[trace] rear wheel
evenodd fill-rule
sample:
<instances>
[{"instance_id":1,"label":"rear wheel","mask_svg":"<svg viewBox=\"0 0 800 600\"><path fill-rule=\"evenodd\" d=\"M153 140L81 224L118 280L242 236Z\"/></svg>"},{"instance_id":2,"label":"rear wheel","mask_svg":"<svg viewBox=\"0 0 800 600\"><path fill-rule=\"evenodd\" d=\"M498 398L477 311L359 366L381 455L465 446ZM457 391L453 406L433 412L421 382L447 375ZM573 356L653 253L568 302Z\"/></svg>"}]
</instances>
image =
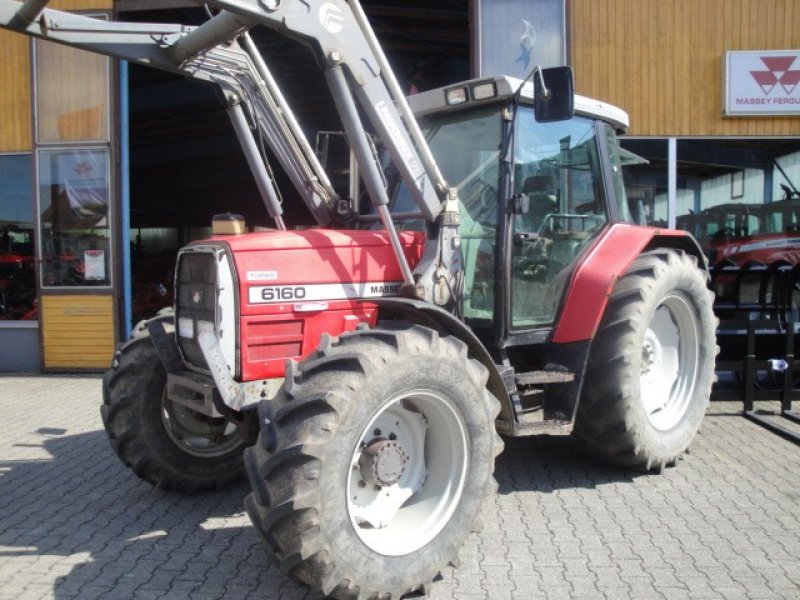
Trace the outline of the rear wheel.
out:
<instances>
[{"instance_id":1,"label":"rear wheel","mask_svg":"<svg viewBox=\"0 0 800 600\"><path fill-rule=\"evenodd\" d=\"M672 464L688 447L700 426L709 400L714 371L716 319L713 312L713 294L706 287L704 272L698 269L695 258L677 250L663 249L642 254L615 286L592 346L574 431L595 453L617 464L647 469Z\"/></svg>"},{"instance_id":2,"label":"rear wheel","mask_svg":"<svg viewBox=\"0 0 800 600\"><path fill-rule=\"evenodd\" d=\"M469 359L464 343L420 326L385 323L378 328L345 334L335 343L326 340L315 354L288 369L285 388L274 403L263 402L260 409L263 428L257 444L245 451L245 462L254 492L246 498L246 509L283 571L307 586L338 598L395 598L425 588L446 564L457 560L458 551L474 526L483 497L496 485L492 476L494 459L503 446L493 427L500 403L485 389L487 372L478 362Z\"/></svg>"},{"instance_id":3,"label":"rear wheel","mask_svg":"<svg viewBox=\"0 0 800 600\"><path fill-rule=\"evenodd\" d=\"M145 327L137 327L137 332L133 339L120 349L116 365L105 374L103 382L104 405L100 408L104 424L113 449L125 465L131 468L139 477L160 488L191 492L205 489L220 488L244 475L242 452L245 445L239 429L233 424L222 418L215 419L204 416L170 400L166 394L166 374ZM158 318L171 328L173 319L167 316Z\"/></svg>"}]
</instances>

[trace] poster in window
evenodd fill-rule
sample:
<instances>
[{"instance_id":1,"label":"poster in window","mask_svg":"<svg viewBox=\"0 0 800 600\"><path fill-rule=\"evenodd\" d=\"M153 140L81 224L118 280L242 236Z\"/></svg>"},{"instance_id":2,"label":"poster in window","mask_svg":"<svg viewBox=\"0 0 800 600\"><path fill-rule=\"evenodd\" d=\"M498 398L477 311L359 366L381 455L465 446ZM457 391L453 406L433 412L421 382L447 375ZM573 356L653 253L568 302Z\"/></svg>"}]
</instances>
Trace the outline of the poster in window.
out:
<instances>
[{"instance_id":1,"label":"poster in window","mask_svg":"<svg viewBox=\"0 0 800 600\"><path fill-rule=\"evenodd\" d=\"M84 253L84 277L86 281L103 281L106 279L105 260L105 252L102 250L86 250Z\"/></svg>"},{"instance_id":2,"label":"poster in window","mask_svg":"<svg viewBox=\"0 0 800 600\"><path fill-rule=\"evenodd\" d=\"M477 37L473 42L478 49L479 55L477 76L482 77L503 74L519 78L525 78L535 66L548 67L564 65L566 61L565 7L563 0L508 0L501 2L489 0L477 0L478 24L473 35Z\"/></svg>"}]
</instances>

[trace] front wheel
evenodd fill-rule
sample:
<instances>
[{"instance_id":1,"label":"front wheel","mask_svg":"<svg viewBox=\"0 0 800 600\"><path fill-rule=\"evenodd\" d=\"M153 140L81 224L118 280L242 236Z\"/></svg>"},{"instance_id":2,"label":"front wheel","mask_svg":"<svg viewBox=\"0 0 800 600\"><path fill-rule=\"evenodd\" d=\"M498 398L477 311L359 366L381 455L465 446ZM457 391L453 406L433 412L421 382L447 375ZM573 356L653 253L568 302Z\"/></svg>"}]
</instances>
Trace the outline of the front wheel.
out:
<instances>
[{"instance_id":1,"label":"front wheel","mask_svg":"<svg viewBox=\"0 0 800 600\"><path fill-rule=\"evenodd\" d=\"M614 463L648 470L674 463L688 447L700 426L708 404L714 375L716 317L713 312L713 294L706 285L704 272L698 268L695 258L677 250L661 249L642 254L616 284L592 345L574 432L593 452Z\"/></svg>"},{"instance_id":2,"label":"front wheel","mask_svg":"<svg viewBox=\"0 0 800 600\"><path fill-rule=\"evenodd\" d=\"M258 443L244 453L253 492L245 501L248 513L283 570L301 583L337 598L396 598L426 587L446 564L457 561L458 552L474 526L483 497L494 488L494 459L503 446L493 427L500 403L485 389L487 370L468 356L464 343L420 326L384 322L379 328L344 334L336 343L324 342L318 352L287 370L286 388L273 404L262 402L260 422L275 426L262 431Z\"/></svg>"},{"instance_id":3,"label":"front wheel","mask_svg":"<svg viewBox=\"0 0 800 600\"><path fill-rule=\"evenodd\" d=\"M125 465L129 467L142 479L160 488L190 492L222 487L244 476L244 467L241 456L245 445L244 438L236 426L223 418L209 418L170 400L166 394L166 374L145 325L138 326L133 338L119 350L115 366L106 373L103 380L103 403L101 413L104 425L113 449ZM165 328L173 329L173 319L169 314L157 318L165 322Z\"/></svg>"}]
</instances>

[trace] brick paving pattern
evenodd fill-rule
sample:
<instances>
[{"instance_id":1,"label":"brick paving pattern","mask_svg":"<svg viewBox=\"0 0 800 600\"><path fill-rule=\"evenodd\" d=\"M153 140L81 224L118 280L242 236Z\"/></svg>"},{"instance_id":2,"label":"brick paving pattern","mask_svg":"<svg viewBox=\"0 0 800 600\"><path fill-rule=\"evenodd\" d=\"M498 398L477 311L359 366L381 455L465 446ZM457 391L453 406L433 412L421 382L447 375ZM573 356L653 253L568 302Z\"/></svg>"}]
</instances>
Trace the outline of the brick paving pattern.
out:
<instances>
[{"instance_id":1,"label":"brick paving pattern","mask_svg":"<svg viewBox=\"0 0 800 600\"><path fill-rule=\"evenodd\" d=\"M459 569L447 569L431 590L432 599L599 598L681 599L800 598L800 448L741 418L736 403L713 403L690 455L662 475L647 475L609 467L582 453L570 437L541 437L509 440L496 466L500 492L487 500L482 513L483 529L465 544ZM100 380L97 376L49 377L0 376L0 404L3 426L0 438L0 599L79 598L299 599L316 597L283 576L269 561L241 506L246 483L225 491L188 496L155 490L123 467L109 447L99 418Z\"/></svg>"}]
</instances>

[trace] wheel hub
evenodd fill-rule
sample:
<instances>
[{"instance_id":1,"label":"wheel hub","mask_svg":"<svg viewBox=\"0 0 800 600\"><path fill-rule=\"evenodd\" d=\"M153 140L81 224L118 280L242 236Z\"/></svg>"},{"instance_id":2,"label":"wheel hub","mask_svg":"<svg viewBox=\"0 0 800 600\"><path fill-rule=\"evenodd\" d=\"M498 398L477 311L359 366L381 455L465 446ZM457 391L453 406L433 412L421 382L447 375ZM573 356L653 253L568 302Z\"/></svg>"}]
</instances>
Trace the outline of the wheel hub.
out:
<instances>
[{"instance_id":1,"label":"wheel hub","mask_svg":"<svg viewBox=\"0 0 800 600\"><path fill-rule=\"evenodd\" d=\"M642 350L641 372L643 376L652 372L658 365L660 358L660 344L657 338L652 331L648 330L643 343Z\"/></svg>"},{"instance_id":2,"label":"wheel hub","mask_svg":"<svg viewBox=\"0 0 800 600\"><path fill-rule=\"evenodd\" d=\"M386 403L364 429L353 453L347 478L347 507L351 522L359 538L374 551L387 556L400 556L416 551L436 536L450 519L457 506L463 490L468 465L467 430L463 420L450 398L429 390L412 390L401 394Z\"/></svg>"},{"instance_id":3,"label":"wheel hub","mask_svg":"<svg viewBox=\"0 0 800 600\"><path fill-rule=\"evenodd\" d=\"M396 441L377 438L364 449L359 458L359 470L364 481L373 485L377 485L382 487L391 486L400 481L405 472L410 459L400 444Z\"/></svg>"}]
</instances>

